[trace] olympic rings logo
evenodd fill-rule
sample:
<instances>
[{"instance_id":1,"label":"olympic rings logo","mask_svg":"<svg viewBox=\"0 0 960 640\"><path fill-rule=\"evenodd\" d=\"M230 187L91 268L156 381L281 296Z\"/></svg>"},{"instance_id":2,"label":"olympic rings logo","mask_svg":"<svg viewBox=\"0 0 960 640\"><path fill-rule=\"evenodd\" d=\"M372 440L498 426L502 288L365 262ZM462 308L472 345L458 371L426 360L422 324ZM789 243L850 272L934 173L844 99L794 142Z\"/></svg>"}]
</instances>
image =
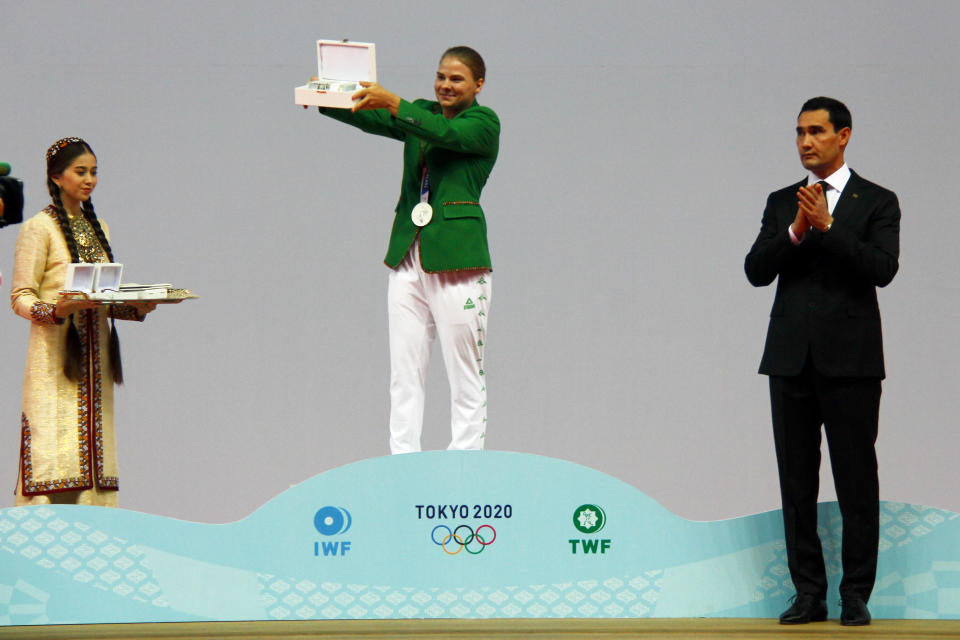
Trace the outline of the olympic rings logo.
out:
<instances>
[{"instance_id":1,"label":"olympic rings logo","mask_svg":"<svg viewBox=\"0 0 960 640\"><path fill-rule=\"evenodd\" d=\"M485 524L480 526L475 530L468 525L462 524L452 530L445 525L436 525L431 532L431 539L433 543L441 547L446 554L455 555L464 550L471 555L478 555L488 546L494 542L497 535L495 530L491 525ZM438 530L446 530L446 534L442 533L438 536Z\"/></svg>"}]
</instances>

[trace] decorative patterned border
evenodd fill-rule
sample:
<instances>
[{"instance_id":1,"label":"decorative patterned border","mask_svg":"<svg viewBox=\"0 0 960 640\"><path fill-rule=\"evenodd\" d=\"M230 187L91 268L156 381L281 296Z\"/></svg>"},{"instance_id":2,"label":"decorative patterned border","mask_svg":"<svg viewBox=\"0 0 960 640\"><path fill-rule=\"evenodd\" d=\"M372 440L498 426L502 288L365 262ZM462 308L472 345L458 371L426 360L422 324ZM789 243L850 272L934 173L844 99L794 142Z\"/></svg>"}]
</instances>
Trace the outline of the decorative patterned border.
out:
<instances>
[{"instance_id":1,"label":"decorative patterned border","mask_svg":"<svg viewBox=\"0 0 960 640\"><path fill-rule=\"evenodd\" d=\"M90 350L90 335L88 319L88 313L86 311L75 314L74 319L81 338L81 362L84 363L82 376L77 385L77 398L78 420L77 428L79 465L81 472L88 481L88 489L92 486L90 462L91 458L91 441L89 435L91 394L89 366L87 366Z\"/></svg>"},{"instance_id":2,"label":"decorative patterned border","mask_svg":"<svg viewBox=\"0 0 960 640\"><path fill-rule=\"evenodd\" d=\"M84 362L92 353L92 381L87 370L78 387L78 403L81 409L81 421L80 428L85 432L83 436L86 458L81 460L81 465L90 460L89 443L92 439L96 482L99 489L118 490L118 477L104 475L102 419L102 372L99 330L96 310L80 314L82 327L81 332L89 338L84 347L83 358ZM81 401L79 396L84 390L88 390L88 401ZM92 412L92 421L88 410Z\"/></svg>"},{"instance_id":3,"label":"decorative patterned border","mask_svg":"<svg viewBox=\"0 0 960 640\"><path fill-rule=\"evenodd\" d=\"M109 476L104 473L102 398L102 371L99 334L95 311L87 311L76 314L77 329L81 337L81 361L90 363L90 367L84 367L83 374L77 385L77 404L78 420L77 425L79 477L66 478L38 481L33 480L32 457L32 437L30 424L26 415L22 413L21 461L22 473L22 492L25 497L66 491L91 489L95 481L100 490L119 490L118 476Z\"/></svg>"},{"instance_id":4,"label":"decorative patterned border","mask_svg":"<svg viewBox=\"0 0 960 640\"><path fill-rule=\"evenodd\" d=\"M20 460L22 472L22 482L21 491L24 496L30 496L74 490L91 489L89 476L39 481L33 481L31 445L32 438L30 424L26 415L22 413L21 436L21 449Z\"/></svg>"},{"instance_id":5,"label":"decorative patterned border","mask_svg":"<svg viewBox=\"0 0 960 640\"><path fill-rule=\"evenodd\" d=\"M651 617L661 594L663 570L652 570L636 576L620 576L567 583L497 587L421 588L365 585L322 582L318 584L308 579L286 579L268 574L257 574L261 590L260 599L272 620L351 619L466 618L579 618L587 617L638 618Z\"/></svg>"},{"instance_id":6,"label":"decorative patterned border","mask_svg":"<svg viewBox=\"0 0 960 640\"><path fill-rule=\"evenodd\" d=\"M32 321L38 324L45 325L58 325L63 323L63 320L56 317L56 305L38 300L31 305L30 313Z\"/></svg>"}]
</instances>

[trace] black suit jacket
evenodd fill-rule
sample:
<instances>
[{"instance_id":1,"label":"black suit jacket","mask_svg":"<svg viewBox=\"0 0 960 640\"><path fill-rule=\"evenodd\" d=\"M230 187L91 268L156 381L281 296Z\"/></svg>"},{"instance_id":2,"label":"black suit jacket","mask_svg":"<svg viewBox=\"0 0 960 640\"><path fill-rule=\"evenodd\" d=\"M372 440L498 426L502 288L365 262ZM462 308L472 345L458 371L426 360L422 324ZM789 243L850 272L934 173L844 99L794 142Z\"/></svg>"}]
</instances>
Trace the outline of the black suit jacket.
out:
<instances>
[{"instance_id":1,"label":"black suit jacket","mask_svg":"<svg viewBox=\"0 0 960 640\"><path fill-rule=\"evenodd\" d=\"M800 374L809 354L817 371L825 376L885 377L880 316L875 289L889 283L898 271L900 208L895 194L852 173L833 211L834 221L829 231L809 230L800 246L791 242L788 231L797 213L797 191L804 181L769 194L759 234L745 260L745 270L748 280L755 286L764 286L778 280L759 374L791 376Z\"/></svg>"}]
</instances>

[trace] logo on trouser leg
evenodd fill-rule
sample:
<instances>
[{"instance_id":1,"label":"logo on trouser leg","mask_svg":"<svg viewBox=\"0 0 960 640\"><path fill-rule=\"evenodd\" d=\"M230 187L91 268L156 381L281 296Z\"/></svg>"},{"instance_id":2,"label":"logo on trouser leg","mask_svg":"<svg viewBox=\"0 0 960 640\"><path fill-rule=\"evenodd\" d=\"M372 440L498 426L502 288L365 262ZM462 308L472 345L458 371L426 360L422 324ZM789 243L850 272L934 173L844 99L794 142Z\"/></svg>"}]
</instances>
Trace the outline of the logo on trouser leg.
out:
<instances>
[{"instance_id":1,"label":"logo on trouser leg","mask_svg":"<svg viewBox=\"0 0 960 640\"><path fill-rule=\"evenodd\" d=\"M474 309L475 307L475 303L471 300L473 299L468 298L465 303L463 309L464 307L464 310Z\"/></svg>"}]
</instances>

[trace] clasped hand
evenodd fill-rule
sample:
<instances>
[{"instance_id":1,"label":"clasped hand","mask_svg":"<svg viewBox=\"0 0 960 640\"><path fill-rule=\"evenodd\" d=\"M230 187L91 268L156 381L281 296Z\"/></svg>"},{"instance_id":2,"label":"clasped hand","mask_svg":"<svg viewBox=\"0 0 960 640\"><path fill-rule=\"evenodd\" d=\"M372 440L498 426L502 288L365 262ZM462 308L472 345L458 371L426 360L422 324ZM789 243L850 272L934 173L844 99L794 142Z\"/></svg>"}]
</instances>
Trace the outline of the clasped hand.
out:
<instances>
[{"instance_id":1,"label":"clasped hand","mask_svg":"<svg viewBox=\"0 0 960 640\"><path fill-rule=\"evenodd\" d=\"M799 238L811 227L824 231L828 229L834 220L828 210L826 198L819 183L807 186L801 186L797 192L798 202L798 211L792 226L795 235Z\"/></svg>"}]
</instances>

